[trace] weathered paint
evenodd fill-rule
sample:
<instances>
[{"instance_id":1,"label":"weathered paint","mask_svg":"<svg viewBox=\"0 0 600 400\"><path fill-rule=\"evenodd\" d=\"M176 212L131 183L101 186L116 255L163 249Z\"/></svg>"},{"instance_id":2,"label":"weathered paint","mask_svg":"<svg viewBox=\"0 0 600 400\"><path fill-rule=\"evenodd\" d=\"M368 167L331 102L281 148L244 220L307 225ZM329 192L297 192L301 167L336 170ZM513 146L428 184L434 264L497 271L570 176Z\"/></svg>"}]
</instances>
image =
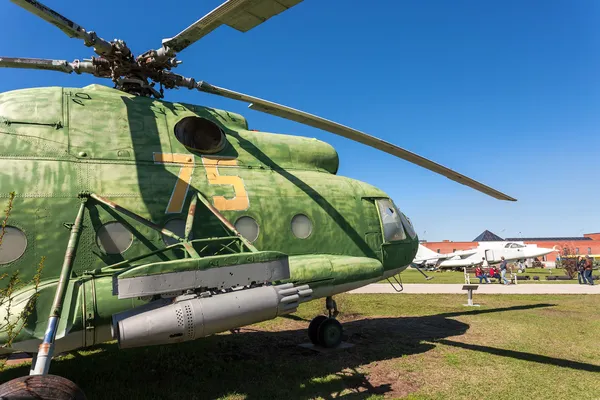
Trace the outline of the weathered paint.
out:
<instances>
[{"instance_id":1,"label":"weathered paint","mask_svg":"<svg viewBox=\"0 0 600 400\"><path fill-rule=\"evenodd\" d=\"M161 229L172 219L187 220L189 205L195 191L202 193L200 199L233 223L242 216L254 217L259 226L259 235L252 245L261 251L282 253L289 256L292 281L322 288L323 295L372 281L408 265L416 253L418 241L416 237L393 243L383 243L381 223L373 198L389 198L384 192L366 183L336 175L339 165L338 154L332 146L314 139L249 130L247 121L238 114L195 105L172 103L137 97L101 86L94 85L83 88L42 88L0 93L0 201L14 190L17 194L9 224L24 230L29 246L22 257L10 264L0 266L2 272L20 271L25 281L32 277L41 256L46 257L42 289L35 311L13 346L42 338L69 236L69 230L63 225L73 222L80 204L79 193L94 193L150 221ZM155 252L131 265L155 264L165 266L181 257L177 252L156 252L165 246L161 232L113 209L111 203L105 204L89 199L86 209L81 235L57 336L70 346L87 346L104 339L112 313L129 309L143 301L118 300L112 292L112 271L101 270L107 266ZM226 133L227 145L218 153L205 156L197 152L191 152L176 139L173 130L178 121L189 116L201 116L217 124ZM133 233L133 243L123 254L107 255L96 245L96 230L109 221L120 221ZM197 205L191 235L195 239L231 236L216 214L206 207ZM306 215L313 223L312 233L305 239L295 238L291 228L291 218L300 213ZM21 292L22 303L28 300L28 292ZM83 272L104 271L94 277Z\"/></svg>"},{"instance_id":2,"label":"weathered paint","mask_svg":"<svg viewBox=\"0 0 600 400\"><path fill-rule=\"evenodd\" d=\"M118 275L118 279L122 279L136 277L162 274L172 272L176 272L202 270L249 263L255 263L266 262L288 258L285 254L279 252L275 252L263 251L265 252L247 253L242 253L222 255L218 255L196 259L183 259L145 264L130 269Z\"/></svg>"}]
</instances>

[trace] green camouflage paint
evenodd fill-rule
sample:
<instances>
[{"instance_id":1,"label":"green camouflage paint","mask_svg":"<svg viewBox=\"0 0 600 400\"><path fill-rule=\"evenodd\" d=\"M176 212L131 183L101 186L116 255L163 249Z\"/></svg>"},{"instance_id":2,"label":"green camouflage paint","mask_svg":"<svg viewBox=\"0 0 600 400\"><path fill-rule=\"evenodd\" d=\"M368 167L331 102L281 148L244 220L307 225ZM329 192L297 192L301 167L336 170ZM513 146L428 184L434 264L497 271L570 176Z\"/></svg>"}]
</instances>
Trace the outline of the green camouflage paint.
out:
<instances>
[{"instance_id":1,"label":"green camouflage paint","mask_svg":"<svg viewBox=\"0 0 600 400\"><path fill-rule=\"evenodd\" d=\"M69 236L69 226L75 219L82 192L96 193L161 226L173 219L185 220L193 190L200 191L212 204L219 195L230 200L240 195L228 179L241 179L248 206L220 212L233 223L243 216L253 217L259 225L259 235L252 244L260 251L282 253L289 256L292 282L310 283L312 288L359 285L382 278L385 272L405 268L413 259L418 247L418 237L392 243L383 243L381 222L373 198L389 198L384 192L368 184L337 175L339 160L334 147L315 139L250 130L244 117L235 113L194 105L173 103L134 96L99 85L92 85L84 88L65 88L55 87L19 90L0 94L0 202L13 190L17 194L9 224L22 230L28 239L27 250L18 260L0 267L3 272L20 271L24 281L32 277L41 256L46 257L41 294L32 314L13 346L43 336ZM86 273L161 249L164 245L162 234L91 199L87 207L57 337L73 336L78 347L87 346L110 338L109 326L111 315L143 303L140 299L118 300L112 292L112 270L90 275ZM226 134L227 144L221 152L206 157L204 162L217 157L237 161L219 166L217 179L203 163L202 154L190 151L177 140L173 133L176 123L187 116L200 116L216 123ZM133 233L133 243L124 253L113 255L104 253L96 244L96 231L110 220L123 223ZM157 163L157 154L185 156L193 162L189 188L178 213L165 213L183 167L177 163ZM192 234L194 239L231 236L215 216L198 202ZM296 238L291 231L291 219L298 214L305 214L312 222L312 233L305 239ZM184 253L166 252L152 255L130 265L159 264L162 270ZM31 294L24 290L18 296L23 307ZM57 351L64 346L58 340Z\"/></svg>"}]
</instances>

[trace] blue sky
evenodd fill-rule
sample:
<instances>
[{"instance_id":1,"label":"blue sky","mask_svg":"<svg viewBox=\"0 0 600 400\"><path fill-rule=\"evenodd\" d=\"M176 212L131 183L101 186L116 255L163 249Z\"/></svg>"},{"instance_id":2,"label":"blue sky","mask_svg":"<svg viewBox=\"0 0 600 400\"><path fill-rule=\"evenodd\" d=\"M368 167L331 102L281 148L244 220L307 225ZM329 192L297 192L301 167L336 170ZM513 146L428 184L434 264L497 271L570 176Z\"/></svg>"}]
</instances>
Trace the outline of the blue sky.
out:
<instances>
[{"instance_id":1,"label":"blue sky","mask_svg":"<svg viewBox=\"0 0 600 400\"><path fill-rule=\"evenodd\" d=\"M253 129L315 137L333 144L340 154L340 174L371 183L387 192L412 220L422 240L471 240L486 228L502 236L565 236L600 231L600 216L596 206L600 191L600 84L600 2L593 0L549 0L515 1L440 0L412 1L308 0L245 34L223 26L178 55L184 62L176 72L297 108L353 127L425 156L517 198L517 203L499 201L392 156L325 132L247 109L243 103L182 89L168 93L167 100L188 102L232 110L246 116ZM220 0L164 2L135 0L105 0L90 7L86 2L47 0L43 3L106 39L123 38L136 53L159 47L162 38L173 36L218 5ZM91 49L6 0L0 6L1 55L72 60L92 56ZM0 69L0 91L48 85L73 86L110 82L86 76L71 76L53 72Z\"/></svg>"}]
</instances>

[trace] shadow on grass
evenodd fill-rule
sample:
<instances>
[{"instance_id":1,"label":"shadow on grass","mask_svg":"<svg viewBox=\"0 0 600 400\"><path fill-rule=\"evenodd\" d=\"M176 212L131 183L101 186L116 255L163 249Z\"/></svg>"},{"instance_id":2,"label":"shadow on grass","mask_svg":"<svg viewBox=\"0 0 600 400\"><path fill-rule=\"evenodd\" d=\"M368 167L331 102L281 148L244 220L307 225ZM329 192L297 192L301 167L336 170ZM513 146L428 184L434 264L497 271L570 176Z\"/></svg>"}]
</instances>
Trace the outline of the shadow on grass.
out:
<instances>
[{"instance_id":1,"label":"shadow on grass","mask_svg":"<svg viewBox=\"0 0 600 400\"><path fill-rule=\"evenodd\" d=\"M467 311L457 312L451 312L447 313L437 314L436 317L447 318L469 315L476 315L509 311L529 310L537 308L542 308L553 307L557 304L541 303L536 304L531 304L498 308L484 309L471 309Z\"/></svg>"},{"instance_id":2,"label":"shadow on grass","mask_svg":"<svg viewBox=\"0 0 600 400\"><path fill-rule=\"evenodd\" d=\"M400 395L403 389L396 386L398 379L384 373L365 376L358 370L365 364L426 352L434 348L436 341L465 333L470 325L449 318L453 316L498 312L553 306L547 303L534 305L417 317L399 317L363 319L344 322L346 340L356 346L349 349L324 353L315 352L297 346L306 342L306 323L288 320L295 328L286 331L268 332L244 328L240 334L219 335L175 345L119 350L115 344L100 345L88 356L53 361L51 374L63 376L77 383L86 393L89 399L213 399L228 396L250 399L302 399L320 397L327 399L333 398L360 399L390 392ZM3 371L1 378L3 382L28 373L28 366Z\"/></svg>"},{"instance_id":3,"label":"shadow on grass","mask_svg":"<svg viewBox=\"0 0 600 400\"><path fill-rule=\"evenodd\" d=\"M436 343L441 343L450 346L476 351L483 352L499 356L517 359L555 366L590 372L600 372L600 366L591 364L540 355L518 351L509 350L485 346L464 343L443 339L435 340Z\"/></svg>"}]
</instances>

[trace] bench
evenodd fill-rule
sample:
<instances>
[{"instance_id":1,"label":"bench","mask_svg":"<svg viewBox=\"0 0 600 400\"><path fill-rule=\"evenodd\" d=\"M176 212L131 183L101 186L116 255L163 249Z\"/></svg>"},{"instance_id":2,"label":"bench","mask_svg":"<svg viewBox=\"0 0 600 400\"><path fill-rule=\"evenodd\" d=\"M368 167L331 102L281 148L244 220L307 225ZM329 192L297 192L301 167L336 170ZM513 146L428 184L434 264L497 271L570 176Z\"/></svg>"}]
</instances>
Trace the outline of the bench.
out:
<instances>
[{"instance_id":1,"label":"bench","mask_svg":"<svg viewBox=\"0 0 600 400\"><path fill-rule=\"evenodd\" d=\"M470 274L475 272L475 268L465 267L463 267L465 282L465 284L471 284ZM490 282L491 283L496 282L496 278L490 277L489 274L489 269L484 269L484 273L488 274L488 278ZM475 277L476 280L480 279L477 277Z\"/></svg>"},{"instance_id":2,"label":"bench","mask_svg":"<svg viewBox=\"0 0 600 400\"><path fill-rule=\"evenodd\" d=\"M518 277L517 272L511 272L507 271L506 276L507 279L510 283L517 284L518 279L524 280L528 280L530 278L525 276ZM475 272L475 268L469 267L463 267L465 282L466 286L471 284L470 274ZM483 269L483 271L487 276L490 283L500 282L502 280L489 276L489 269ZM479 279L479 278L475 276L475 279Z\"/></svg>"}]
</instances>

